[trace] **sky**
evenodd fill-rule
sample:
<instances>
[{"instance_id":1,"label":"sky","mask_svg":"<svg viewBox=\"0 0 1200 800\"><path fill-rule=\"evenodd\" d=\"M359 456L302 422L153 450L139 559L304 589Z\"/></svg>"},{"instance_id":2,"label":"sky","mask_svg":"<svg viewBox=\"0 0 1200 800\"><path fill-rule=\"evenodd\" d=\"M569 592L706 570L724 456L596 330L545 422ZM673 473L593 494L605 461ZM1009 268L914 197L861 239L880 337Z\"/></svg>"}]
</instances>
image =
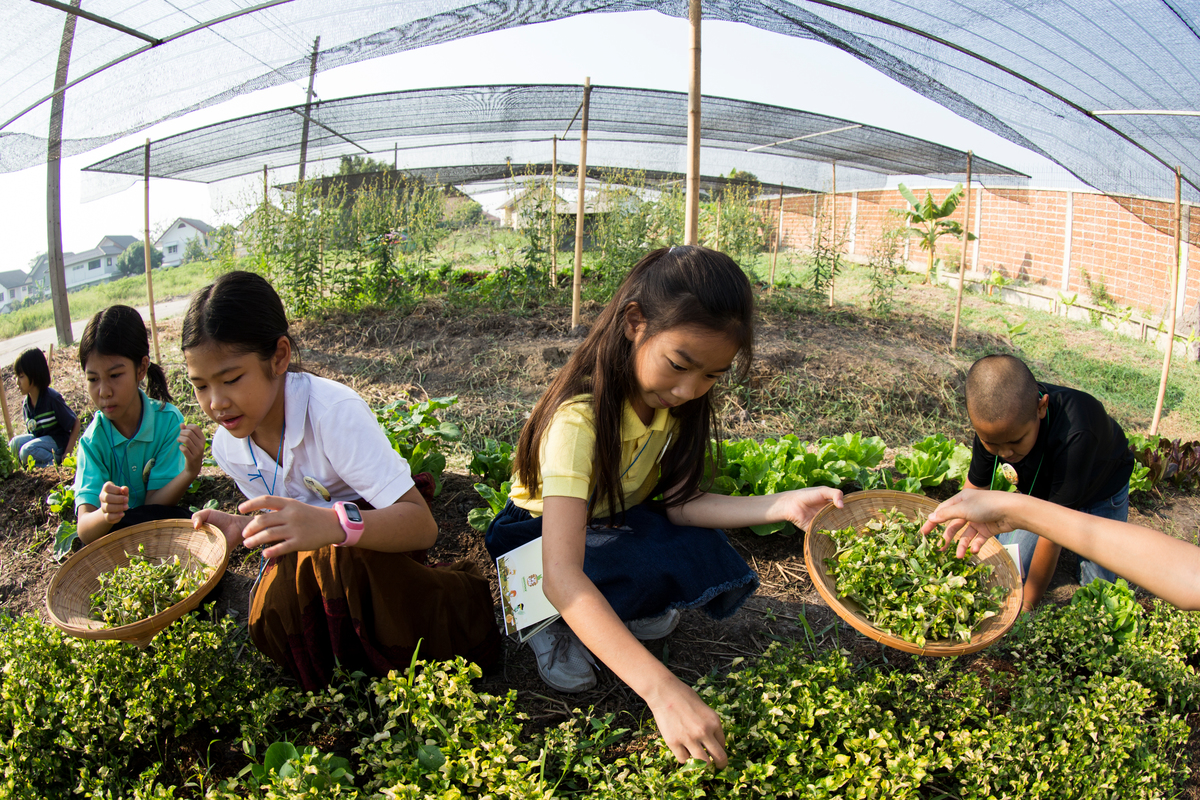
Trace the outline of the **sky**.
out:
<instances>
[{"instance_id":1,"label":"sky","mask_svg":"<svg viewBox=\"0 0 1200 800\"><path fill-rule=\"evenodd\" d=\"M324 100L385 91L446 86L515 83L580 83L587 77L595 84L687 92L690 66L688 22L649 11L617 14L591 14L463 39L332 70L316 76L315 93ZM1082 185L1056 165L961 118L832 47L732 23L708 21L702 27L702 92L836 116L924 138L1031 174L1034 184L1079 189ZM248 95L181 117L62 162L63 249L73 253L93 248L105 234L142 236L144 227L144 188L142 182L81 173L80 168L153 139L239 116L304 102L306 84L298 82ZM151 232L157 232L179 216L215 224L236 221L246 197L257 189L259 177L210 184L151 178ZM6 198L4 222L6 244L0 270L27 269L31 260L46 250L45 191L46 166L0 175L0 197ZM488 208L503 198L493 193L476 196ZM376 157L391 161L391 151Z\"/></svg>"}]
</instances>

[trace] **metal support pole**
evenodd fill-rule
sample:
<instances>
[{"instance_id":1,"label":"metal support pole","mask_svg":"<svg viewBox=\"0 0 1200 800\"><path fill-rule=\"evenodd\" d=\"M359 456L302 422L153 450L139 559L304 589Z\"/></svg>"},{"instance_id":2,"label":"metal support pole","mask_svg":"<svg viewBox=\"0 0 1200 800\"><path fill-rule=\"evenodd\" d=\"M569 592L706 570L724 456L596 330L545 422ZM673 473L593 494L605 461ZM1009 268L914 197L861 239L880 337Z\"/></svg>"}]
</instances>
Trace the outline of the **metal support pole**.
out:
<instances>
[{"instance_id":1,"label":"metal support pole","mask_svg":"<svg viewBox=\"0 0 1200 800\"><path fill-rule=\"evenodd\" d=\"M701 0L689 0L690 44L690 71L688 105L687 162L684 244L696 246L699 242L699 231L698 227L701 119Z\"/></svg>"},{"instance_id":2,"label":"metal support pole","mask_svg":"<svg viewBox=\"0 0 1200 800\"><path fill-rule=\"evenodd\" d=\"M1156 435L1161 418L1174 346L1177 316L1176 311L1182 235L1181 225L1182 215L1181 190L1182 176L1180 166L1175 167L1174 249L1174 260L1170 273L1170 301L1167 307L1170 315L1168 326L1166 349L1155 410L1150 430L1151 435Z\"/></svg>"},{"instance_id":3,"label":"metal support pole","mask_svg":"<svg viewBox=\"0 0 1200 800\"><path fill-rule=\"evenodd\" d=\"M580 326L582 266L586 177L586 162L589 106L591 86L590 77L586 77L584 87L578 172L578 190L576 224L574 267L572 294L572 332Z\"/></svg>"},{"instance_id":4,"label":"metal support pole","mask_svg":"<svg viewBox=\"0 0 1200 800\"><path fill-rule=\"evenodd\" d=\"M557 188L557 134L552 139L552 186L551 249L551 264L550 287L557 288L557 261L558 241Z\"/></svg>"},{"instance_id":5,"label":"metal support pole","mask_svg":"<svg viewBox=\"0 0 1200 800\"><path fill-rule=\"evenodd\" d=\"M957 334L960 322L962 301L964 290L966 265L968 244L970 235L970 211L972 172L972 151L968 150L967 155L966 190L966 199L964 209L964 219L962 243L960 258L959 280L956 295L956 302L950 349L955 350L957 343Z\"/></svg>"},{"instance_id":6,"label":"metal support pole","mask_svg":"<svg viewBox=\"0 0 1200 800\"><path fill-rule=\"evenodd\" d=\"M161 364L158 333L156 322L152 269L152 257L150 233L150 193L149 189L150 167L150 139L146 138L144 154L144 185L145 191L144 214L144 258L148 299L149 305L150 327L153 333L153 339L155 358L154 363Z\"/></svg>"},{"instance_id":7,"label":"metal support pole","mask_svg":"<svg viewBox=\"0 0 1200 800\"><path fill-rule=\"evenodd\" d=\"M320 36L315 37L310 63L310 75L307 89L305 109L302 130L298 179L299 184L304 183L306 171L306 163L309 135L309 126L315 76L319 51Z\"/></svg>"},{"instance_id":8,"label":"metal support pole","mask_svg":"<svg viewBox=\"0 0 1200 800\"><path fill-rule=\"evenodd\" d=\"M769 286L773 287L775 274L776 262L778 253L781 243L781 239L783 220L783 194L784 188L782 183L780 184L778 206L779 204L778 223L773 248L770 274L769 281Z\"/></svg>"},{"instance_id":9,"label":"metal support pole","mask_svg":"<svg viewBox=\"0 0 1200 800\"><path fill-rule=\"evenodd\" d=\"M65 18L55 78L55 93L52 100L49 129L47 159L47 200L48 272L56 331L60 346L70 345L74 342L65 280L65 267L62 242L61 205L61 148L66 92L61 90L67 84L69 67L77 16L69 12ZM82 0L72 0L71 6L78 9Z\"/></svg>"},{"instance_id":10,"label":"metal support pole","mask_svg":"<svg viewBox=\"0 0 1200 800\"><path fill-rule=\"evenodd\" d=\"M839 250L838 234L836 225L837 217L836 161L832 161L832 165L831 226L831 247L833 254L830 270L830 288L828 305L829 309L834 307L834 297L835 281L838 262Z\"/></svg>"}]
</instances>

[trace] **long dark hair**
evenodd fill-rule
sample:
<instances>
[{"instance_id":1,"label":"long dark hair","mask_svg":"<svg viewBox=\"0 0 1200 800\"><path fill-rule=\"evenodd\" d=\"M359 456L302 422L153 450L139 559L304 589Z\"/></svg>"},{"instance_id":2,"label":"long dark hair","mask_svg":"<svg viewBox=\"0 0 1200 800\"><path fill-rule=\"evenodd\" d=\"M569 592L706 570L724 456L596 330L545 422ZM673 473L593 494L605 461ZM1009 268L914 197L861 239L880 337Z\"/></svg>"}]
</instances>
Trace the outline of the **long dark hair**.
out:
<instances>
[{"instance_id":1,"label":"long dark hair","mask_svg":"<svg viewBox=\"0 0 1200 800\"><path fill-rule=\"evenodd\" d=\"M19 355L13 365L14 374L26 376L32 384L40 391L44 391L50 386L51 378L49 367L44 352L38 348L32 348L24 351Z\"/></svg>"},{"instance_id":2,"label":"long dark hair","mask_svg":"<svg viewBox=\"0 0 1200 800\"><path fill-rule=\"evenodd\" d=\"M237 354L255 353L261 361L269 361L276 351L280 337L286 337L291 345L292 357L288 371L298 371L300 355L297 344L288 330L288 321L282 301L271 285L260 274L244 271L233 271L223 275L193 295L183 322L180 348L185 351L208 343L214 343L230 348Z\"/></svg>"},{"instance_id":3,"label":"long dark hair","mask_svg":"<svg viewBox=\"0 0 1200 800\"><path fill-rule=\"evenodd\" d=\"M624 512L625 500L621 485L621 427L624 403L638 392L634 367L635 348L625 334L627 312L635 303L646 323L641 341L678 326L694 326L728 336L738 347L737 380L746 377L752 356L754 303L750 283L741 268L725 253L691 245L654 250L637 263L535 407L519 438L515 464L520 482L533 494L540 493L540 444L558 407L578 394L592 393L596 435L594 457L595 490L588 508L589 516L601 500L615 517ZM660 484L670 493L663 498L666 507L681 505L695 495L714 456L709 441L720 432L711 391L670 410L680 421L678 436L662 460Z\"/></svg>"},{"instance_id":4,"label":"long dark hair","mask_svg":"<svg viewBox=\"0 0 1200 800\"><path fill-rule=\"evenodd\" d=\"M100 311L90 319L80 340L79 357L81 369L86 370L86 364L93 353L128 358L133 362L135 370L141 365L143 358L148 358L150 352L148 331L140 315L134 308L123 305L114 305ZM147 372L147 396L164 403L171 402L167 380L161 366L150 362Z\"/></svg>"}]
</instances>

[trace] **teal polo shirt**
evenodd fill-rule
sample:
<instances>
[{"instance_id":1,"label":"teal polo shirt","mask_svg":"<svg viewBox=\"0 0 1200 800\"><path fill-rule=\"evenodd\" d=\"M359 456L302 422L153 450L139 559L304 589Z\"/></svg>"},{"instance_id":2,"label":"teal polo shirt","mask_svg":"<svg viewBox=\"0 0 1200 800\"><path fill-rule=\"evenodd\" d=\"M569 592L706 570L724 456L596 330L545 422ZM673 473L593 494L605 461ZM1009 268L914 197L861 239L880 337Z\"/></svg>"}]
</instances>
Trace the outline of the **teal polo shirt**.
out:
<instances>
[{"instance_id":1,"label":"teal polo shirt","mask_svg":"<svg viewBox=\"0 0 1200 800\"><path fill-rule=\"evenodd\" d=\"M126 439L111 423L103 413L97 413L79 440L74 488L76 507L86 504L99 508L99 496L105 482L110 481L119 486L129 486L129 509L144 505L147 493L163 487L185 470L186 462L178 442L183 416L174 405L151 400L139 389L142 406L142 415L138 430L131 439ZM144 468L151 458L155 462L143 481Z\"/></svg>"}]
</instances>

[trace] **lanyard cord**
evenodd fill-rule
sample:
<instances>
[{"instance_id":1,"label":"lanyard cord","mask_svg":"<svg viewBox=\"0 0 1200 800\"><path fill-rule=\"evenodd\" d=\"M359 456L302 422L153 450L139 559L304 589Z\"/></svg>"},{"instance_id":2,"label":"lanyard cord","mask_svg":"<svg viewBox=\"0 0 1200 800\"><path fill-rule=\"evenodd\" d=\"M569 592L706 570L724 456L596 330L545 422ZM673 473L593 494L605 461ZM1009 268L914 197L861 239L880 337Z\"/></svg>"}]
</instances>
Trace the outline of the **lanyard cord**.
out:
<instances>
[{"instance_id":1,"label":"lanyard cord","mask_svg":"<svg viewBox=\"0 0 1200 800\"><path fill-rule=\"evenodd\" d=\"M639 458L649 444L652 437L652 430L634 458L621 474L618 480L623 479ZM659 456L660 461L669 445L673 436L673 430L667 434L666 442ZM594 487L589 502L589 508L595 500L597 489L598 488Z\"/></svg>"},{"instance_id":2,"label":"lanyard cord","mask_svg":"<svg viewBox=\"0 0 1200 800\"><path fill-rule=\"evenodd\" d=\"M278 471L282 457L282 447L286 426L286 422L281 429L281 435L279 447L275 456L274 467L272 482L269 488L269 494L274 496ZM250 437L247 437L247 441L248 449L254 465L258 471L255 473L248 473L249 480L260 479L263 483L265 489L267 487L266 482L261 470L257 463Z\"/></svg>"},{"instance_id":3,"label":"lanyard cord","mask_svg":"<svg viewBox=\"0 0 1200 800\"><path fill-rule=\"evenodd\" d=\"M100 426L104 429L110 445L110 449L113 453L114 460L118 471L120 475L120 485L124 485L128 479L127 470L128 449L129 441L127 438L124 444L125 448L123 456L119 455L115 446L110 429L102 425ZM111 427L111 420L109 424Z\"/></svg>"}]
</instances>

